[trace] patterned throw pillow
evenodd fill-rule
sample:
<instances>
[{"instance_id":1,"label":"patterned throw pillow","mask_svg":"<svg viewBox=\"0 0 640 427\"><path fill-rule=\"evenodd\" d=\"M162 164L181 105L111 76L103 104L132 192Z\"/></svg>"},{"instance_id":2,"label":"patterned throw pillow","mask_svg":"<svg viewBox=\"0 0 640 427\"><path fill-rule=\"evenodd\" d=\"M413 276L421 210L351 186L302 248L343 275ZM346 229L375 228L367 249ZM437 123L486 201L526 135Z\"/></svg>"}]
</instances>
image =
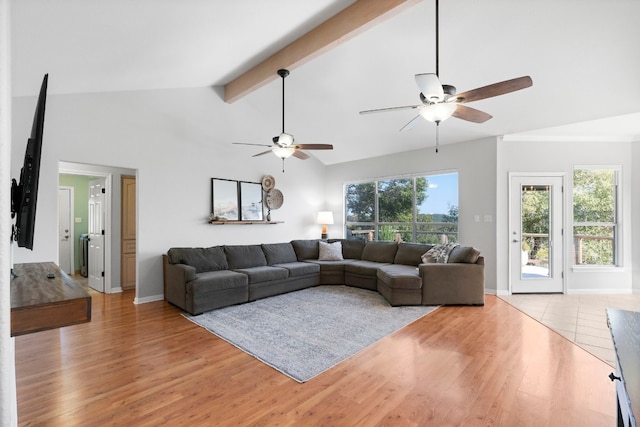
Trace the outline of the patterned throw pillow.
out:
<instances>
[{"instance_id":1,"label":"patterned throw pillow","mask_svg":"<svg viewBox=\"0 0 640 427\"><path fill-rule=\"evenodd\" d=\"M330 261L334 261L343 260L342 250L342 246L341 242L336 242L330 243L319 241L319 260Z\"/></svg>"},{"instance_id":2,"label":"patterned throw pillow","mask_svg":"<svg viewBox=\"0 0 640 427\"><path fill-rule=\"evenodd\" d=\"M421 258L423 263L447 263L450 252L460 244L456 243L448 243L446 244L442 244L436 245L424 254L423 254Z\"/></svg>"}]
</instances>

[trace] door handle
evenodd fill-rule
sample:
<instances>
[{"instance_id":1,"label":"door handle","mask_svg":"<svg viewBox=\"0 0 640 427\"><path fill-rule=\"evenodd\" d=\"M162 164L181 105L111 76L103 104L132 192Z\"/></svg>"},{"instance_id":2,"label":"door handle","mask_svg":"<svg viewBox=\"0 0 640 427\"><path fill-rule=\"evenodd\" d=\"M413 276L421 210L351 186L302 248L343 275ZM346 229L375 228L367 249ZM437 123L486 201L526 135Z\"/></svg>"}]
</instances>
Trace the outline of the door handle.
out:
<instances>
[{"instance_id":1,"label":"door handle","mask_svg":"<svg viewBox=\"0 0 640 427\"><path fill-rule=\"evenodd\" d=\"M513 239L512 242L515 243L519 242L519 240L515 239Z\"/></svg>"}]
</instances>

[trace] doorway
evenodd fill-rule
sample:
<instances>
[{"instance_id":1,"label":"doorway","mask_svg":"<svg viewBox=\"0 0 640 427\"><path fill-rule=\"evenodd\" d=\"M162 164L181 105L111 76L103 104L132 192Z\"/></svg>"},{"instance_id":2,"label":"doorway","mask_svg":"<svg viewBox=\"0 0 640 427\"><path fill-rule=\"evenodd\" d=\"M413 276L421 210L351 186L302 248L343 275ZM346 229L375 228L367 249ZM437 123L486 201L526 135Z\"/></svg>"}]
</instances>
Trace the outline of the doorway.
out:
<instances>
[{"instance_id":1,"label":"doorway","mask_svg":"<svg viewBox=\"0 0 640 427\"><path fill-rule=\"evenodd\" d=\"M510 174L509 204L510 208L509 222L510 286L511 293L563 293L564 287L563 200L563 175L536 175Z\"/></svg>"},{"instance_id":2,"label":"doorway","mask_svg":"<svg viewBox=\"0 0 640 427\"><path fill-rule=\"evenodd\" d=\"M122 292L123 288L120 281L122 268L121 261L122 244L121 239L121 176L128 176L136 177L138 173L136 169L99 165L83 164L64 161L59 161L58 167L60 186L68 185L72 186L76 185L66 182L82 182L81 191L75 186L75 243L80 240L80 233L88 233L88 182L100 178L104 180L103 221L105 233L102 242L104 250L104 262L102 270L104 274L104 293ZM137 260L129 260L128 270L135 272ZM80 245L76 243L76 252ZM131 285L135 287L135 282Z\"/></svg>"}]
</instances>

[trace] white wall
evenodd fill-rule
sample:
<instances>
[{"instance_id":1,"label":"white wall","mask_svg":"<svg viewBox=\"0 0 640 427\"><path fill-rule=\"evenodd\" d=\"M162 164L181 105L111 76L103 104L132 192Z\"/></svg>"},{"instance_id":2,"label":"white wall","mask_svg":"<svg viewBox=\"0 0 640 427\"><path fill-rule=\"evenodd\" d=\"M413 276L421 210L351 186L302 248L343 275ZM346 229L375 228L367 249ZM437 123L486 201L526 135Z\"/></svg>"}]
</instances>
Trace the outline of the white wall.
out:
<instances>
[{"instance_id":1,"label":"white wall","mask_svg":"<svg viewBox=\"0 0 640 427\"><path fill-rule=\"evenodd\" d=\"M433 147L422 150L405 152L390 156L378 157L365 160L328 166L326 191L327 209L334 212L334 225L329 228L330 237L342 236L344 227L344 214L342 210L343 196L343 185L347 182L365 179L421 173L430 173L456 170L459 174L459 239L462 244L479 248L485 258L485 285L489 293L496 290L496 259L495 230L496 202L495 193L496 147L495 138L482 140L441 146L438 154ZM486 215L491 217L491 222L483 222ZM481 218L480 222L473 221L476 214Z\"/></svg>"},{"instance_id":2,"label":"white wall","mask_svg":"<svg viewBox=\"0 0 640 427\"><path fill-rule=\"evenodd\" d=\"M640 140L631 144L631 156L633 167L632 171L631 208L631 213L637 213L632 215L632 229L630 234L632 242L632 253L636 254L640 254L640 215L636 214L640 211L640 198L636 195L640 185L640 160ZM640 259L635 255L632 265L632 285L634 293L640 293Z\"/></svg>"},{"instance_id":3,"label":"white wall","mask_svg":"<svg viewBox=\"0 0 640 427\"><path fill-rule=\"evenodd\" d=\"M560 172L566 175L564 196L565 202L565 229L564 236L565 254L571 254L573 242L571 236L572 216L571 199L573 170L575 165L620 165L622 169L622 209L620 235L623 244L622 268L591 271L571 269L571 256L565 256L565 282L567 293L629 293L632 289L632 237L634 220L631 214L633 181L632 176L632 143L611 141L602 142L545 140L533 141L506 140L498 141L497 196L498 213L497 222L497 248L498 294L508 294L508 238L508 201L509 172Z\"/></svg>"},{"instance_id":4,"label":"white wall","mask_svg":"<svg viewBox=\"0 0 640 427\"><path fill-rule=\"evenodd\" d=\"M173 246L203 246L287 241L296 238L315 238L318 233L315 214L323 202L324 166L314 158L303 161L293 158L286 160L286 173L281 173L281 160L270 154L256 158L250 157L262 148L231 145L232 142L270 143L279 126L264 122L250 101L239 101L233 104L225 104L212 88L48 96L34 246L34 252L15 247L15 262L56 261L58 257L57 230L57 199L58 165L60 161L108 166L137 170L138 226L138 284L136 300L142 302L160 298L162 294L162 272L161 255ZM211 202L211 177L259 182L267 174L275 176L276 187L284 193L284 203L281 209L272 212L272 219L285 222L277 225L232 225L214 226L207 223ZM14 98L13 119L12 176L18 176L35 108L35 98ZM56 77L50 76L50 88Z\"/></svg>"}]
</instances>

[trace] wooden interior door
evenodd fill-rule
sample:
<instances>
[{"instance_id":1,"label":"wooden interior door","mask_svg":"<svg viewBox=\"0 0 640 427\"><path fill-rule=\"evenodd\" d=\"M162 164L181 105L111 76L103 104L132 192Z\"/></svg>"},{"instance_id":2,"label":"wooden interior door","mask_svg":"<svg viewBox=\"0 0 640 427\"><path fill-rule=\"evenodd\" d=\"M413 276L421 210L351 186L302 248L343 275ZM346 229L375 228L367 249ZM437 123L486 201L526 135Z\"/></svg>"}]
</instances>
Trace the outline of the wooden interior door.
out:
<instances>
[{"instance_id":1,"label":"wooden interior door","mask_svg":"<svg viewBox=\"0 0 640 427\"><path fill-rule=\"evenodd\" d=\"M121 285L123 290L135 289L136 283L136 180L134 176L121 176L122 197L121 204L122 208L121 217Z\"/></svg>"}]
</instances>

